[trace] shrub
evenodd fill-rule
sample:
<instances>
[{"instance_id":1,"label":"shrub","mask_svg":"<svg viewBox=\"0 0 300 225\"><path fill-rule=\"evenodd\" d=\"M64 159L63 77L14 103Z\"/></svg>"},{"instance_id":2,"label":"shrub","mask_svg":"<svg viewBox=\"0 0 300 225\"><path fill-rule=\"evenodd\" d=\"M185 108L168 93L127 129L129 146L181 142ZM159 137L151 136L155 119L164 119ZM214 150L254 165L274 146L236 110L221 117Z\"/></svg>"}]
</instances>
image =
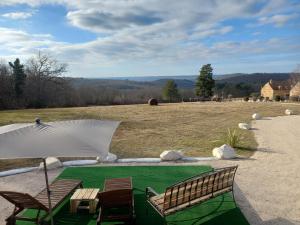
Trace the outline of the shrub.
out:
<instances>
[{"instance_id":1,"label":"shrub","mask_svg":"<svg viewBox=\"0 0 300 225\"><path fill-rule=\"evenodd\" d=\"M274 100L278 102L281 100L281 97L277 95L277 97L276 95Z\"/></svg>"},{"instance_id":2,"label":"shrub","mask_svg":"<svg viewBox=\"0 0 300 225\"><path fill-rule=\"evenodd\" d=\"M294 102L299 101L300 98L297 96L290 96L290 98L289 99Z\"/></svg>"},{"instance_id":3,"label":"shrub","mask_svg":"<svg viewBox=\"0 0 300 225\"><path fill-rule=\"evenodd\" d=\"M241 141L240 134L235 130L237 129L228 129L226 140L226 144L230 145L232 147L237 147Z\"/></svg>"}]
</instances>

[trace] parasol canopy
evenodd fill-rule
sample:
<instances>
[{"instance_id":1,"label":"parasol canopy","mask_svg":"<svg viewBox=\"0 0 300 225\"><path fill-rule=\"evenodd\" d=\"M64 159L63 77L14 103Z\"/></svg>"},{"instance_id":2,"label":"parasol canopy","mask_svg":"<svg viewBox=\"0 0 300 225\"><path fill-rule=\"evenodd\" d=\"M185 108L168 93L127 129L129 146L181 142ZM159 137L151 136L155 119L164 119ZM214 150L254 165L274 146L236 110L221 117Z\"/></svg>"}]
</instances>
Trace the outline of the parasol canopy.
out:
<instances>
[{"instance_id":1,"label":"parasol canopy","mask_svg":"<svg viewBox=\"0 0 300 225\"><path fill-rule=\"evenodd\" d=\"M12 125L6 127L1 127L0 132L0 158L42 158L50 156L59 157L89 157L98 156L105 157L109 154L109 149L112 137L119 124L118 121L86 120L71 120L69 121L62 121L56 122L28 124Z\"/></svg>"}]
</instances>

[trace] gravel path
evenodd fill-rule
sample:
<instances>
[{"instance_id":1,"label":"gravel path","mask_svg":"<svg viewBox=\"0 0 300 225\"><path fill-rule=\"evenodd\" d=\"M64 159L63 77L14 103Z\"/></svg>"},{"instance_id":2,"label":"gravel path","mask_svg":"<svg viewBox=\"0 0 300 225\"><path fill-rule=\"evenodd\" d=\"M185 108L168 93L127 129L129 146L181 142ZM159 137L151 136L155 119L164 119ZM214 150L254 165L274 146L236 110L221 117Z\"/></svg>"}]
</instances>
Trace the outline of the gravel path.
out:
<instances>
[{"instance_id":1,"label":"gravel path","mask_svg":"<svg viewBox=\"0 0 300 225\"><path fill-rule=\"evenodd\" d=\"M267 118L254 122L253 127L254 132L259 145L258 151L249 159L242 159L223 161L215 161L201 162L201 164L209 164L216 167L238 164L239 166L237 173L235 191L238 204L247 218L251 225L300 225L300 116L287 116L283 117ZM33 194L38 193L44 186L43 172L30 172L30 173L0 178L0 190L16 190ZM0 198L0 225L5 224L3 221L13 207L4 200ZM50 171L49 175L51 180L61 172L61 170Z\"/></svg>"},{"instance_id":2,"label":"gravel path","mask_svg":"<svg viewBox=\"0 0 300 225\"><path fill-rule=\"evenodd\" d=\"M231 161L218 161L209 163L214 166L220 166L238 164L239 166L237 172L236 181L237 185L236 188L238 204L247 218L251 225L300 225L300 116L284 116L282 117L266 118L254 122L252 126L259 146L258 150L250 159Z\"/></svg>"}]
</instances>

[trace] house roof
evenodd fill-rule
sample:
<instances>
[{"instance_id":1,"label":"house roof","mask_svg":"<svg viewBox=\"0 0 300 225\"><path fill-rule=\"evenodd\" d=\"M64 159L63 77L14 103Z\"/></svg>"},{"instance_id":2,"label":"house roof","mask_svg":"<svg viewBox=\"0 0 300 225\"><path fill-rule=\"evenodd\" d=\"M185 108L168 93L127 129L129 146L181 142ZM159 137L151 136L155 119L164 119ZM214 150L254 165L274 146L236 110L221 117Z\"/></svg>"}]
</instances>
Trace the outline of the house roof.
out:
<instances>
[{"instance_id":1,"label":"house roof","mask_svg":"<svg viewBox=\"0 0 300 225\"><path fill-rule=\"evenodd\" d=\"M271 80L268 82L270 86L271 86L273 90L284 90L288 91L291 90L292 86L291 85L288 81L277 81Z\"/></svg>"},{"instance_id":2,"label":"house roof","mask_svg":"<svg viewBox=\"0 0 300 225\"><path fill-rule=\"evenodd\" d=\"M298 81L291 89L291 90L295 89L299 89L300 87L300 81Z\"/></svg>"}]
</instances>

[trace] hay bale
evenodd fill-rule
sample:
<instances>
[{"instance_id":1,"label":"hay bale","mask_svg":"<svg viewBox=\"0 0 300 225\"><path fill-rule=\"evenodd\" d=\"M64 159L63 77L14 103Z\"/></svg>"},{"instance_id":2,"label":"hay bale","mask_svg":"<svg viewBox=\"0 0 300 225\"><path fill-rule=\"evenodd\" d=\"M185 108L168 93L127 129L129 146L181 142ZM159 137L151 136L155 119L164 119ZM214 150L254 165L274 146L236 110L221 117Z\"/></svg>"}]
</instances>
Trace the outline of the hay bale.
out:
<instances>
[{"instance_id":1,"label":"hay bale","mask_svg":"<svg viewBox=\"0 0 300 225\"><path fill-rule=\"evenodd\" d=\"M158 105L158 100L154 98L150 98L148 101L148 104L152 106L154 106Z\"/></svg>"}]
</instances>

